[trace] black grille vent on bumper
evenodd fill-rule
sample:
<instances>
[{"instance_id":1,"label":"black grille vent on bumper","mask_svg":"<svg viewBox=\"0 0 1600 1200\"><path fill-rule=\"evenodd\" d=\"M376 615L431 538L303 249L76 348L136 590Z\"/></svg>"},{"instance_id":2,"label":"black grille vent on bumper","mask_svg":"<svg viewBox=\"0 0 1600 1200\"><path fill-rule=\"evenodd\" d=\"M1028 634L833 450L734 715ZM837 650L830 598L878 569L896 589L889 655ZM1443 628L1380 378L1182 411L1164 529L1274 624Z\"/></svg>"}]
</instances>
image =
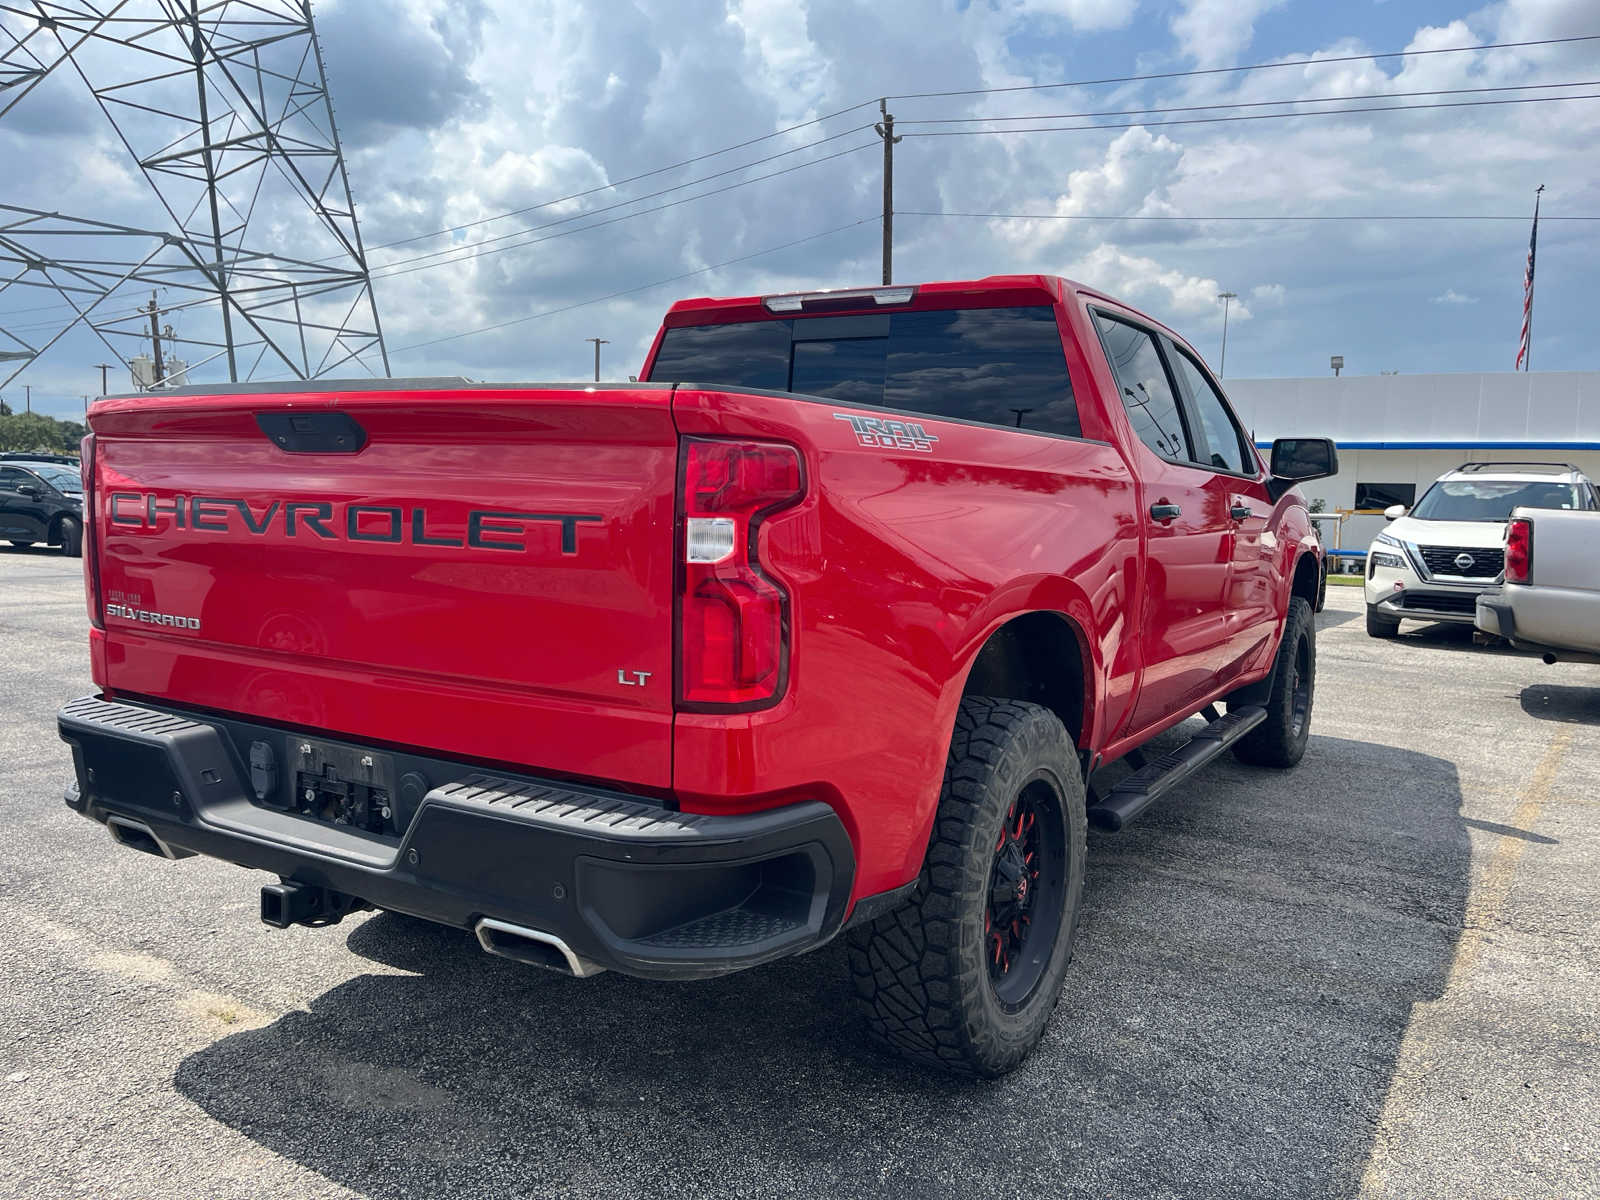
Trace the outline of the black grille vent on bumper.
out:
<instances>
[{"instance_id":1,"label":"black grille vent on bumper","mask_svg":"<svg viewBox=\"0 0 1600 1200\"><path fill-rule=\"evenodd\" d=\"M1504 566L1504 548L1420 546L1419 551L1430 573L1436 575L1492 580L1501 574ZM1455 561L1462 556L1470 558L1471 562L1464 565Z\"/></svg>"},{"instance_id":2,"label":"black grille vent on bumper","mask_svg":"<svg viewBox=\"0 0 1600 1200\"><path fill-rule=\"evenodd\" d=\"M1398 605L1401 609L1466 615L1474 615L1476 607L1477 593L1447 593L1407 591L1401 595Z\"/></svg>"}]
</instances>

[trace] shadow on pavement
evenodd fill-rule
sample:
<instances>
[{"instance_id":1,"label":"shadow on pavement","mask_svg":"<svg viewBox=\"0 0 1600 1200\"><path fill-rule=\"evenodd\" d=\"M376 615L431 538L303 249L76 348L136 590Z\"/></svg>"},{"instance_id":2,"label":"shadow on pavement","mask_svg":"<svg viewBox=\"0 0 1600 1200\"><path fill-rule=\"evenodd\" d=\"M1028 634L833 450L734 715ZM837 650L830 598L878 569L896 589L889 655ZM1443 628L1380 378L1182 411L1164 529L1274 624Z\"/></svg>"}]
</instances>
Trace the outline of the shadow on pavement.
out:
<instances>
[{"instance_id":1,"label":"shadow on pavement","mask_svg":"<svg viewBox=\"0 0 1600 1200\"><path fill-rule=\"evenodd\" d=\"M1327 608L1315 615L1315 625L1318 630L1340 626L1356 619L1363 614Z\"/></svg>"},{"instance_id":2,"label":"shadow on pavement","mask_svg":"<svg viewBox=\"0 0 1600 1200\"><path fill-rule=\"evenodd\" d=\"M1078 956L1045 1043L1019 1073L981 1085L922 1075L868 1049L850 1009L841 947L709 983L654 985L614 975L573 981L484 956L469 934L381 914L348 933L349 949L392 970L354 978L268 1026L234 1034L183 1060L175 1076L179 1091L221 1122L332 1181L371 1197L582 1194L911 1195L1354 1196L1413 1006L1440 994L1463 918L1470 858L1454 765L1438 758L1366 743L1317 737L1297 772L1261 772L1228 761L1207 769L1191 795L1159 806L1123 835L1094 835Z\"/></svg>"},{"instance_id":3,"label":"shadow on pavement","mask_svg":"<svg viewBox=\"0 0 1600 1200\"><path fill-rule=\"evenodd\" d=\"M1521 708L1527 715L1540 719L1567 723L1600 726L1600 688L1586 688L1541 684L1536 684L1523 689L1519 696Z\"/></svg>"},{"instance_id":4,"label":"shadow on pavement","mask_svg":"<svg viewBox=\"0 0 1600 1200\"><path fill-rule=\"evenodd\" d=\"M59 546L51 546L43 542L21 546L0 540L0 555L8 555L20 557L53 557L60 558L70 561L79 561L63 554Z\"/></svg>"}]
</instances>

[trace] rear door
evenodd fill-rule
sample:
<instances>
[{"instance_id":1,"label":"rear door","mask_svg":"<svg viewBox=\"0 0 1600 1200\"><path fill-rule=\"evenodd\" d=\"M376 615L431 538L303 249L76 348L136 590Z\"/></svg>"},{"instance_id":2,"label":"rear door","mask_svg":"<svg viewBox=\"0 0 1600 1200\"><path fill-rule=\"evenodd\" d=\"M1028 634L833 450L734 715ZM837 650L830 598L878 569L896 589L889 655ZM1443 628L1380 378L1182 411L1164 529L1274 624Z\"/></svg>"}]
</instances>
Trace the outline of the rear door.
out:
<instances>
[{"instance_id":1,"label":"rear door","mask_svg":"<svg viewBox=\"0 0 1600 1200\"><path fill-rule=\"evenodd\" d=\"M1121 314L1092 308L1093 319L1136 441L1131 446L1144 487L1144 511L1138 514L1146 529L1147 582L1141 612L1143 670L1128 732L1144 729L1171 715L1200 706L1227 658L1226 592L1233 554L1233 522L1229 512L1229 488L1196 460L1196 438L1159 344L1159 333Z\"/></svg>"},{"instance_id":2,"label":"rear door","mask_svg":"<svg viewBox=\"0 0 1600 1200\"><path fill-rule=\"evenodd\" d=\"M112 402L96 412L96 507L111 689L436 753L662 787L670 785L673 518L677 448L668 388L516 389L463 385L336 394L244 394Z\"/></svg>"}]
</instances>

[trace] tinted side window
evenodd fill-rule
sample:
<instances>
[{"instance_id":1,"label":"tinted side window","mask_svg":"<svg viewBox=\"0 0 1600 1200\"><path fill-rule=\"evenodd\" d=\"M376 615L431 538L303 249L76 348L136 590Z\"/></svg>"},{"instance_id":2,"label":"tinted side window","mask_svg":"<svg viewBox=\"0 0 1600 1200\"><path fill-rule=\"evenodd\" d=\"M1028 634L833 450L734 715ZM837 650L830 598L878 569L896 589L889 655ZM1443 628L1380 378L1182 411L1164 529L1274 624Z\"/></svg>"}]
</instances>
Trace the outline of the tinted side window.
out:
<instances>
[{"instance_id":1,"label":"tinted side window","mask_svg":"<svg viewBox=\"0 0 1600 1200\"><path fill-rule=\"evenodd\" d=\"M1080 437L1081 428L1053 308L1045 306L1034 307L937 311L896 314L893 318L882 404L886 407Z\"/></svg>"},{"instance_id":2,"label":"tinted side window","mask_svg":"<svg viewBox=\"0 0 1600 1200\"><path fill-rule=\"evenodd\" d=\"M1242 474L1256 474L1256 466L1253 456L1246 455L1241 434L1231 416L1223 399L1207 377L1185 352L1173 346L1176 352L1172 355L1175 368L1181 374L1194 402L1204 432L1206 464L1219 470Z\"/></svg>"},{"instance_id":3,"label":"tinted side window","mask_svg":"<svg viewBox=\"0 0 1600 1200\"><path fill-rule=\"evenodd\" d=\"M672 382L693 382L710 386L757 388L767 390L787 390L789 374L790 321L772 321L672 328L666 331L651 370L651 378Z\"/></svg>"},{"instance_id":4,"label":"tinted side window","mask_svg":"<svg viewBox=\"0 0 1600 1200\"><path fill-rule=\"evenodd\" d=\"M0 490L16 490L18 486L28 482L32 482L31 478L18 468L0 467Z\"/></svg>"},{"instance_id":5,"label":"tinted side window","mask_svg":"<svg viewBox=\"0 0 1600 1200\"><path fill-rule=\"evenodd\" d=\"M1123 403L1137 436L1157 454L1170 459L1188 459L1192 457L1177 401L1154 341L1146 330L1097 312L1095 318L1107 357L1117 380Z\"/></svg>"}]
</instances>

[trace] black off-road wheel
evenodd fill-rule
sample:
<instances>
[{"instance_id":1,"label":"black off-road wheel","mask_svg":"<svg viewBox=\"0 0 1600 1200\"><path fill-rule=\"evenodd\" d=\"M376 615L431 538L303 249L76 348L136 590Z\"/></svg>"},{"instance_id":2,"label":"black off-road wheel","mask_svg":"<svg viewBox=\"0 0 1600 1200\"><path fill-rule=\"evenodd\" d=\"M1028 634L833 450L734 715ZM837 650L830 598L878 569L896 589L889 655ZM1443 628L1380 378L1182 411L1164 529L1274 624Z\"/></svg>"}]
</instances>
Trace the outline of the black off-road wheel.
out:
<instances>
[{"instance_id":1,"label":"black off-road wheel","mask_svg":"<svg viewBox=\"0 0 1600 1200\"><path fill-rule=\"evenodd\" d=\"M1270 690L1264 705L1268 717L1233 745L1233 752L1238 760L1247 764L1284 768L1299 764L1308 741L1315 682L1315 627L1310 604L1303 597L1290 597L1288 614L1270 682Z\"/></svg>"},{"instance_id":2,"label":"black off-road wheel","mask_svg":"<svg viewBox=\"0 0 1600 1200\"><path fill-rule=\"evenodd\" d=\"M62 520L60 525L59 532L60 543L63 554L70 557L79 557L82 553L82 528L79 522L70 517Z\"/></svg>"},{"instance_id":3,"label":"black off-road wheel","mask_svg":"<svg viewBox=\"0 0 1600 1200\"><path fill-rule=\"evenodd\" d=\"M1041 705L973 696L961 703L930 844L913 901L848 935L853 984L873 1037L912 1061L966 1075L995 1077L1015 1069L1040 1041L1059 997L1075 941L1084 873L1086 824L1083 782L1072 742L1058 718Z\"/></svg>"},{"instance_id":4,"label":"black off-road wheel","mask_svg":"<svg viewBox=\"0 0 1600 1200\"><path fill-rule=\"evenodd\" d=\"M1384 617L1379 615L1375 606L1368 605L1366 611L1366 631L1368 635L1376 638L1391 639L1398 636L1400 624L1399 620Z\"/></svg>"}]
</instances>

